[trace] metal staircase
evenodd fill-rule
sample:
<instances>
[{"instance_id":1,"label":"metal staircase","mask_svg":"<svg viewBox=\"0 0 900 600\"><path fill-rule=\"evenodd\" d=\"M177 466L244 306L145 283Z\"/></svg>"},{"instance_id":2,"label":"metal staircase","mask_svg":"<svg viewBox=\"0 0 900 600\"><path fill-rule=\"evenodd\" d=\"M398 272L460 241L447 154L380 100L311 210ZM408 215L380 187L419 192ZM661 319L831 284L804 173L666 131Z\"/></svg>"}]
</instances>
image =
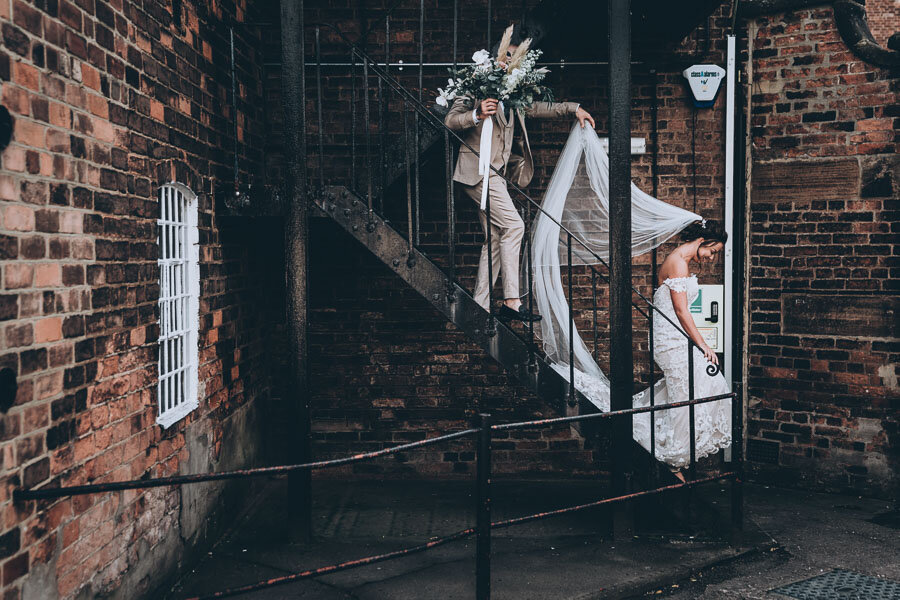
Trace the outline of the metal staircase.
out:
<instances>
[{"instance_id":1,"label":"metal staircase","mask_svg":"<svg viewBox=\"0 0 900 600\"><path fill-rule=\"evenodd\" d=\"M410 247L407 239L376 213L369 210L364 200L344 186L329 186L320 194L314 194L313 200L322 213L332 219L428 301L453 324L464 332L520 382L563 415L582 414L598 410L579 393L576 407L569 406L569 384L543 357L529 342L504 323L493 317L473 300L473 296L417 247Z\"/></svg>"},{"instance_id":2,"label":"metal staircase","mask_svg":"<svg viewBox=\"0 0 900 600\"><path fill-rule=\"evenodd\" d=\"M308 95L315 100L312 111L307 110L306 158L309 172L307 194L320 216L334 221L429 302L528 389L562 416L593 414L599 410L570 384L574 379L571 367L568 380L552 367L537 346L532 326L520 334L483 309L458 281L454 254L456 215L451 169L453 162L452 142L460 138L443 125L443 110L421 103L421 89L415 95L388 72L389 56L386 49L384 62L375 61L331 25L319 25L314 28L315 61L306 78L314 81ZM447 251L437 256L419 243L421 177L422 165L441 151L446 182ZM329 28L331 41L340 40L351 57L349 65L352 90L347 98L346 89L328 89L322 82L321 30ZM639 445L632 442L636 478L663 484L677 482L674 476ZM253 207L224 204L227 214L273 215L284 211L284 193L265 194ZM527 223L542 208L512 183L507 184ZM603 434L592 421L572 425L584 439ZM634 288L642 302L632 304L648 320L656 308ZM608 269L605 273L589 264L590 276L602 282L610 271L600 257L596 259ZM567 244L588 247L562 226ZM349 168L340 168L347 156L351 157ZM570 315L575 313L569 288ZM570 286L573 275L570 268L568 275ZM598 317L594 306L594 327ZM327 115L326 105L335 112ZM530 289L530 273L526 281Z\"/></svg>"}]
</instances>

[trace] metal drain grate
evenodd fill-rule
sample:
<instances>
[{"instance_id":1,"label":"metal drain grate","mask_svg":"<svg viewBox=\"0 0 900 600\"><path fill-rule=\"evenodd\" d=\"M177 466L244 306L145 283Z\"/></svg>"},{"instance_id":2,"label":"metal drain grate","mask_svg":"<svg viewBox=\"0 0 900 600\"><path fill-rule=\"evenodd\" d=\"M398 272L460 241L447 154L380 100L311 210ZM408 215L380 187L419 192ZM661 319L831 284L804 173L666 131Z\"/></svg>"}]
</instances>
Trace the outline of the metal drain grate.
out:
<instances>
[{"instance_id":1,"label":"metal drain grate","mask_svg":"<svg viewBox=\"0 0 900 600\"><path fill-rule=\"evenodd\" d=\"M900 600L900 583L844 570L835 570L828 573L805 580L774 589L769 592L804 600Z\"/></svg>"}]
</instances>

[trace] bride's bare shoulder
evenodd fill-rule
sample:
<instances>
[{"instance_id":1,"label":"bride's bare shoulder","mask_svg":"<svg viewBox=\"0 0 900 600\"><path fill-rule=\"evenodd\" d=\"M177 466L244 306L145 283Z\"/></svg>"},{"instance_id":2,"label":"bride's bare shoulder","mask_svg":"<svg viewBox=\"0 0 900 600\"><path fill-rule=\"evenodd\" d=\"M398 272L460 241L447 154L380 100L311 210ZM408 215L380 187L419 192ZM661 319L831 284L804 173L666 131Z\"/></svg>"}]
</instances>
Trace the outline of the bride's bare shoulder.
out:
<instances>
[{"instance_id":1,"label":"bride's bare shoulder","mask_svg":"<svg viewBox=\"0 0 900 600\"><path fill-rule=\"evenodd\" d=\"M665 260L661 266L659 274L662 280L673 278L687 277L690 275L688 262L676 252L672 252Z\"/></svg>"}]
</instances>

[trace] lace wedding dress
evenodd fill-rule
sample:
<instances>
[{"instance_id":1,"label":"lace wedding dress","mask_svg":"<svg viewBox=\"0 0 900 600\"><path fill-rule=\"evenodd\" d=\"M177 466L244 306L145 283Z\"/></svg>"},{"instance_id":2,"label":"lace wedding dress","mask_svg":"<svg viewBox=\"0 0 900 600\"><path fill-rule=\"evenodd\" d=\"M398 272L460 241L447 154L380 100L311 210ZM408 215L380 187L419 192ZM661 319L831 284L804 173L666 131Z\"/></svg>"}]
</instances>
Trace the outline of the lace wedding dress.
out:
<instances>
[{"instance_id":1,"label":"lace wedding dress","mask_svg":"<svg viewBox=\"0 0 900 600\"><path fill-rule=\"evenodd\" d=\"M688 343L684 335L659 314L655 312L653 321L654 337L653 353L655 361L663 371L667 399L661 401L654 399L657 404L689 400L689 382ZM656 453L659 458L676 467L684 467L690 463L690 422L689 406L659 411L656 417ZM696 458L700 459L731 445L731 399L694 405L695 423ZM698 280L693 275L689 277L666 279L654 294L654 304L674 322L679 323L672 303L671 291L687 293L688 305L695 299L699 292ZM730 389L721 372L711 377L706 371L708 362L700 350L693 347L694 399L730 393ZM649 419L645 418L647 429L649 433Z\"/></svg>"},{"instance_id":2,"label":"lace wedding dress","mask_svg":"<svg viewBox=\"0 0 900 600\"><path fill-rule=\"evenodd\" d=\"M566 229L579 241L572 243L572 265L597 264L609 256L609 159L595 131L575 123L561 154L542 203L542 211L532 225L532 259L534 300L543 319L540 324L543 347L552 366L568 381L569 375L569 311L562 280L562 268L568 264ZM656 248L691 223L700 220L700 216L652 197L632 184L632 255L637 256ZM659 315L654 314L654 357L666 376L653 386L654 403L658 405L688 400L687 338ZM688 406L675 409L657 411L654 418L656 457L677 468L687 465L690 457L690 427ZM729 445L731 438L731 409L729 400L695 405L696 458L701 458ZM609 381L574 327L571 341L575 388L605 413L610 407ZM706 373L707 361L700 351L694 348L695 399L730 392L722 374L711 377ZM696 278L668 279L655 293L654 302L674 323L678 323L672 304L670 290L687 291L690 302L699 292ZM633 416L633 438L650 451L650 413ZM650 405L649 388L633 396L634 407Z\"/></svg>"}]
</instances>

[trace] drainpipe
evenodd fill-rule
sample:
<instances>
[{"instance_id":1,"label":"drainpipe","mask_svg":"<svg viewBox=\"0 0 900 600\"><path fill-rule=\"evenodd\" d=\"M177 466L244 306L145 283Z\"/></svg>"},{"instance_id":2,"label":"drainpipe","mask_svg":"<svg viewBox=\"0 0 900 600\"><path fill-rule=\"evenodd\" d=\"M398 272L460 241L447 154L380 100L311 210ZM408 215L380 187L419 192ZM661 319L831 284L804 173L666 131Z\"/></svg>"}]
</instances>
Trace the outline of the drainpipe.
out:
<instances>
[{"instance_id":1,"label":"drainpipe","mask_svg":"<svg viewBox=\"0 0 900 600\"><path fill-rule=\"evenodd\" d=\"M734 135L735 101L734 95L736 62L735 49L735 38L734 33L727 35L726 82L725 147L725 206L724 225L728 237L724 250L724 282L723 309L727 310L732 306L734 280L733 276L734 218ZM723 375L730 386L732 381L733 365L732 347L734 315L728 315L724 320L723 351L727 353L726 359L723 364Z\"/></svg>"},{"instance_id":2,"label":"drainpipe","mask_svg":"<svg viewBox=\"0 0 900 600\"><path fill-rule=\"evenodd\" d=\"M285 239L286 314L289 349L288 379L284 386L285 401L292 403L296 434L291 459L297 463L309 462L311 457L307 327L308 317L308 212L306 158L304 23L303 18L304 0L281 0L282 82L282 97L284 113L286 157L288 165L287 216L284 229ZM290 525L292 537L309 540L311 532L311 478L309 470L290 472L288 480L288 491L291 520Z\"/></svg>"}]
</instances>

